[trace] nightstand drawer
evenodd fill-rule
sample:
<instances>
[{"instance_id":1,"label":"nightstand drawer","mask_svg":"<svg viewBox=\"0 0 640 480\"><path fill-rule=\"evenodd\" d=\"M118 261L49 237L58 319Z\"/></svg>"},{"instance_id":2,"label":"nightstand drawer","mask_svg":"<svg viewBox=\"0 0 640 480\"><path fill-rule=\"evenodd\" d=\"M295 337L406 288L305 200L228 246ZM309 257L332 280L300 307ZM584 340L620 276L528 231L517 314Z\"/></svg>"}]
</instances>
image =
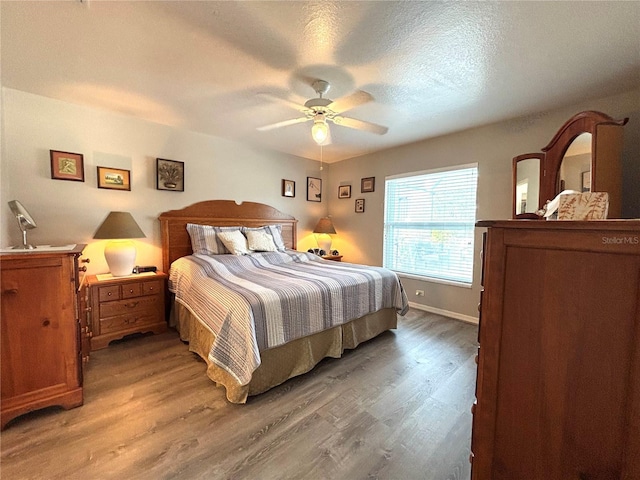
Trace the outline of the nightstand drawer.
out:
<instances>
[{"instance_id":1,"label":"nightstand drawer","mask_svg":"<svg viewBox=\"0 0 640 480\"><path fill-rule=\"evenodd\" d=\"M142 283L130 283L121 286L122 299L128 298L137 297L142 294Z\"/></svg>"},{"instance_id":2,"label":"nightstand drawer","mask_svg":"<svg viewBox=\"0 0 640 480\"><path fill-rule=\"evenodd\" d=\"M101 303L99 307L99 317L100 319L119 315L137 313L143 311L149 310L158 315L158 311L161 309L161 298L158 296L153 296L144 296L133 299L126 299L118 301Z\"/></svg>"},{"instance_id":3,"label":"nightstand drawer","mask_svg":"<svg viewBox=\"0 0 640 480\"><path fill-rule=\"evenodd\" d=\"M142 295L152 295L156 294L162 290L163 286L163 282L159 280L151 281L142 283Z\"/></svg>"},{"instance_id":4,"label":"nightstand drawer","mask_svg":"<svg viewBox=\"0 0 640 480\"><path fill-rule=\"evenodd\" d=\"M157 323L157 313L154 309L153 311L145 311L132 314L122 315L108 318L100 319L100 328L101 334L105 334L117 332L122 332L128 329L135 329L137 330L146 325L153 325Z\"/></svg>"},{"instance_id":5,"label":"nightstand drawer","mask_svg":"<svg viewBox=\"0 0 640 480\"><path fill-rule=\"evenodd\" d=\"M112 286L106 286L98 288L99 292L99 302L111 301L120 299L120 288L117 284Z\"/></svg>"}]
</instances>

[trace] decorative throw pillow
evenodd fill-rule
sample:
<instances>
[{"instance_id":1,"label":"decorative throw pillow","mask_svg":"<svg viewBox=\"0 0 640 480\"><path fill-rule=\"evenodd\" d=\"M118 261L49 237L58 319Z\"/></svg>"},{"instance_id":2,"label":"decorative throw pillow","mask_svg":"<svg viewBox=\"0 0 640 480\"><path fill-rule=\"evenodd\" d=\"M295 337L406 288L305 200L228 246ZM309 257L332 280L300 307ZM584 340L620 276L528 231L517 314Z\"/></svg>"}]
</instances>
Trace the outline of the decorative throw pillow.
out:
<instances>
[{"instance_id":1,"label":"decorative throw pillow","mask_svg":"<svg viewBox=\"0 0 640 480\"><path fill-rule=\"evenodd\" d=\"M282 236L282 224L275 224L273 225L266 225L262 227L254 228L243 227L243 233L247 234L248 231L264 231L271 236L276 247L277 251L285 252L286 248Z\"/></svg>"},{"instance_id":2,"label":"decorative throw pillow","mask_svg":"<svg viewBox=\"0 0 640 480\"><path fill-rule=\"evenodd\" d=\"M273 237L264 230L260 229L261 230L247 230L246 234L248 242L248 246L249 250L256 251L277 251L277 248L273 240Z\"/></svg>"},{"instance_id":3,"label":"decorative throw pillow","mask_svg":"<svg viewBox=\"0 0 640 480\"><path fill-rule=\"evenodd\" d=\"M222 241L226 248L234 255L243 255L251 253L248 247L247 243L247 239L240 230L234 230L232 231L225 231L217 233L218 238Z\"/></svg>"},{"instance_id":4,"label":"decorative throw pillow","mask_svg":"<svg viewBox=\"0 0 640 480\"><path fill-rule=\"evenodd\" d=\"M241 227L239 226L221 227L188 223L186 227L190 237L193 252L197 254L209 255L226 254L230 253L221 240L217 237L217 233L225 231L240 231Z\"/></svg>"}]
</instances>

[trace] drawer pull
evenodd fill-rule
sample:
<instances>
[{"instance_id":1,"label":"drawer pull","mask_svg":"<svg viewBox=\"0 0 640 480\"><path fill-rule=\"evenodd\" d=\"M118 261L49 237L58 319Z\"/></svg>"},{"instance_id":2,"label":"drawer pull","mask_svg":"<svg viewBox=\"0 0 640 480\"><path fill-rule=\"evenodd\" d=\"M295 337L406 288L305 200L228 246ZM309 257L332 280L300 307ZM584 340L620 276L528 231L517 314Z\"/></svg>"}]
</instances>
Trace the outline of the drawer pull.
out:
<instances>
[{"instance_id":1,"label":"drawer pull","mask_svg":"<svg viewBox=\"0 0 640 480\"><path fill-rule=\"evenodd\" d=\"M18 289L16 288L10 288L12 289L8 289L4 290L4 293L7 294L16 294L18 293Z\"/></svg>"},{"instance_id":2,"label":"drawer pull","mask_svg":"<svg viewBox=\"0 0 640 480\"><path fill-rule=\"evenodd\" d=\"M137 302L132 302L125 305L128 308L135 308L139 303L139 301L135 301Z\"/></svg>"},{"instance_id":3,"label":"drawer pull","mask_svg":"<svg viewBox=\"0 0 640 480\"><path fill-rule=\"evenodd\" d=\"M45 319L42 324L45 328L46 327L50 325L50 321L49 319Z\"/></svg>"},{"instance_id":4,"label":"drawer pull","mask_svg":"<svg viewBox=\"0 0 640 480\"><path fill-rule=\"evenodd\" d=\"M129 324L135 324L137 322L138 318L136 317L137 318L130 319L126 319L124 322L124 323Z\"/></svg>"}]
</instances>

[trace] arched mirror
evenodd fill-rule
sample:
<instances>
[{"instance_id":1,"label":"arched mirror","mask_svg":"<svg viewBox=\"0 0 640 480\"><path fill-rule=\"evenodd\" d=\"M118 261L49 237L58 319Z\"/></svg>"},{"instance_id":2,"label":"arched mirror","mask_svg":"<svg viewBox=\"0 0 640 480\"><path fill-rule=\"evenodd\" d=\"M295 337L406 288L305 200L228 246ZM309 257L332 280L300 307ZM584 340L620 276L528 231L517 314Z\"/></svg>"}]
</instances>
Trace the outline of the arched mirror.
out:
<instances>
[{"instance_id":1,"label":"arched mirror","mask_svg":"<svg viewBox=\"0 0 640 480\"><path fill-rule=\"evenodd\" d=\"M525 218L536 212L540 207L540 184L542 168L542 162L544 158L544 154L540 153L531 153L517 156L513 160L513 212L514 218Z\"/></svg>"},{"instance_id":2,"label":"arched mirror","mask_svg":"<svg viewBox=\"0 0 640 480\"><path fill-rule=\"evenodd\" d=\"M591 192L591 186L592 148L592 133L582 133L575 138L568 147L560 165L558 179L559 183L556 188L556 193L566 190L571 190L579 192Z\"/></svg>"}]
</instances>

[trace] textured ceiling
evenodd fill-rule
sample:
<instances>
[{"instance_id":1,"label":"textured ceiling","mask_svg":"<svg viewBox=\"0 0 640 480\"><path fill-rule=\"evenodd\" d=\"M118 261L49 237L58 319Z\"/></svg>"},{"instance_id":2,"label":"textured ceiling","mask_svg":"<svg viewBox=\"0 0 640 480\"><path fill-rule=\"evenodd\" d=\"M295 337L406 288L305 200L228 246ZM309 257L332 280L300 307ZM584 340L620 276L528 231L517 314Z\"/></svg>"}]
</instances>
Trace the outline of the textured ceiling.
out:
<instances>
[{"instance_id":1,"label":"textured ceiling","mask_svg":"<svg viewBox=\"0 0 640 480\"><path fill-rule=\"evenodd\" d=\"M327 98L336 99L361 90L373 95L374 101L351 109L343 115L388 126L388 134L381 136L330 124L332 143L322 149L324 160L330 162L518 116L530 115L557 107L627 91L640 86L640 2L485 2L353 1L271 2L100 1L30 2L1 0L2 86L139 117L155 122L231 139L308 158L319 159L319 149L310 137L310 122L262 132L257 127L301 116L291 107L258 95L263 92L301 104L316 96L310 84L319 77L332 83Z\"/></svg>"}]
</instances>

